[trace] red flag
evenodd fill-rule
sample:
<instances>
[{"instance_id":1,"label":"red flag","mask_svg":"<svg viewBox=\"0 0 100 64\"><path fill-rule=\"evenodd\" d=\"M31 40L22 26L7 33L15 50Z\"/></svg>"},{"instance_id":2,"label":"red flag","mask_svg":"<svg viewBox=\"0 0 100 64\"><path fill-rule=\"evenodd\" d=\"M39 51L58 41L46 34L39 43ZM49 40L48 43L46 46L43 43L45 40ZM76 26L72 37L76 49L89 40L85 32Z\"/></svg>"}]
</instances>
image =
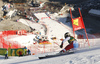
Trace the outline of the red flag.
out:
<instances>
[{"instance_id":1,"label":"red flag","mask_svg":"<svg viewBox=\"0 0 100 64\"><path fill-rule=\"evenodd\" d=\"M79 30L85 28L84 25L82 18L83 17L80 17L76 18L73 19L72 17L72 19L73 31Z\"/></svg>"},{"instance_id":2,"label":"red flag","mask_svg":"<svg viewBox=\"0 0 100 64\"><path fill-rule=\"evenodd\" d=\"M83 29L85 30L86 37L88 42L89 47L90 46L88 38L86 31L83 21L83 19L81 13L80 8L77 9L79 9L80 17L76 18L73 19L72 16L71 7L70 9L71 21L72 21L73 31L73 33L75 38L75 34L74 31L78 30Z\"/></svg>"}]
</instances>

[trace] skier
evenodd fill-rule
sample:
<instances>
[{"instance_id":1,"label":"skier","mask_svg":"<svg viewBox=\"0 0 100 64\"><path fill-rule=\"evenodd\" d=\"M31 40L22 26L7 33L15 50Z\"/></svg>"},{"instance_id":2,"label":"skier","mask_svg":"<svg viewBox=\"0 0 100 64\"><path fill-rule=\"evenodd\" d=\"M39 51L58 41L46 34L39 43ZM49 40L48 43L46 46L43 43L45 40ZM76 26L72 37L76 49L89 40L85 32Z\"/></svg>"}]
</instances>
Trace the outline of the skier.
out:
<instances>
[{"instance_id":1,"label":"skier","mask_svg":"<svg viewBox=\"0 0 100 64\"><path fill-rule=\"evenodd\" d=\"M68 32L64 34L65 39L63 40L60 46L61 49L63 46L63 43L67 41L68 41L69 44L62 50L59 52L61 53L68 52L70 52L68 51L72 49L73 51L78 48L79 44L78 46L78 43L74 37L70 36L69 32Z\"/></svg>"}]
</instances>

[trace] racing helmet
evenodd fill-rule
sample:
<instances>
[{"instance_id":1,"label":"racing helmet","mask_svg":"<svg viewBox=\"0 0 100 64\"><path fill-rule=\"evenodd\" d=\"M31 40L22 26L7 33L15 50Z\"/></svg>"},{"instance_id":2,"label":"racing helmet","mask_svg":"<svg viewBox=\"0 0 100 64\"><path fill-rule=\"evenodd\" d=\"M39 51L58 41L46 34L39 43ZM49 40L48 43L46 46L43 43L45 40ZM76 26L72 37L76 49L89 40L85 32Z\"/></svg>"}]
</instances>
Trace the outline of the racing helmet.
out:
<instances>
[{"instance_id":1,"label":"racing helmet","mask_svg":"<svg viewBox=\"0 0 100 64\"><path fill-rule=\"evenodd\" d=\"M70 36L69 32L66 32L64 35L65 38L69 36Z\"/></svg>"}]
</instances>

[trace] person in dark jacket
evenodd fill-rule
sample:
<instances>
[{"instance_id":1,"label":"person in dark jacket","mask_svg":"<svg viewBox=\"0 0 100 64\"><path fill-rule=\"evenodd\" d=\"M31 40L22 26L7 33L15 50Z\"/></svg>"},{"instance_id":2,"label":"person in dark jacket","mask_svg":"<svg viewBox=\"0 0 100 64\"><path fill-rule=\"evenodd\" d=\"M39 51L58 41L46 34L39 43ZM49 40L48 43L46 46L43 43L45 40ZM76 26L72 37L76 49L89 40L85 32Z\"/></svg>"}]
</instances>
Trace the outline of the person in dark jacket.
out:
<instances>
[{"instance_id":1,"label":"person in dark jacket","mask_svg":"<svg viewBox=\"0 0 100 64\"><path fill-rule=\"evenodd\" d=\"M31 51L28 49L27 53L28 51L28 55L31 55Z\"/></svg>"}]
</instances>

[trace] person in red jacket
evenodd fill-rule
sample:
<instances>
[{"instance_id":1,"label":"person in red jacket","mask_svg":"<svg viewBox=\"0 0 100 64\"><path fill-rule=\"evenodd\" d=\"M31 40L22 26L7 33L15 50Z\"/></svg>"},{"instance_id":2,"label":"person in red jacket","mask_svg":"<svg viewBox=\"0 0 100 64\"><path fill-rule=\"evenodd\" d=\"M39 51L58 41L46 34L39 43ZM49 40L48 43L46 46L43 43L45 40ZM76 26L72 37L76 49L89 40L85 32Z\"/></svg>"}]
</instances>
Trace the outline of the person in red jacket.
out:
<instances>
[{"instance_id":1,"label":"person in red jacket","mask_svg":"<svg viewBox=\"0 0 100 64\"><path fill-rule=\"evenodd\" d=\"M79 46L77 41L74 37L70 36L69 32L68 32L64 34L65 39L63 40L60 46L60 48L63 48L63 43L67 41L68 41L69 44L62 50L61 49L60 53L68 52L70 49L74 50L72 49L77 49Z\"/></svg>"}]
</instances>

